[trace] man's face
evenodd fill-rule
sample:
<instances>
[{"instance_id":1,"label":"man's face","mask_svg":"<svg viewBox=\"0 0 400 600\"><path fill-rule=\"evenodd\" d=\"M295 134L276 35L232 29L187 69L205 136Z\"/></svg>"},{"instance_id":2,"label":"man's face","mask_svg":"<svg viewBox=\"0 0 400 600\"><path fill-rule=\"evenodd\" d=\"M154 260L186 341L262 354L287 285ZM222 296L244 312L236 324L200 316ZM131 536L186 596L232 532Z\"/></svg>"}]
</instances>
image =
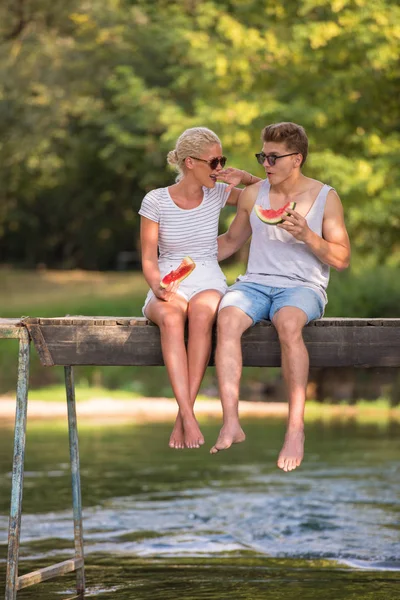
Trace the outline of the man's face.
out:
<instances>
[{"instance_id":1,"label":"man's face","mask_svg":"<svg viewBox=\"0 0 400 600\"><path fill-rule=\"evenodd\" d=\"M294 153L293 149L288 148L285 143L268 142L264 142L263 147L263 151L266 156L277 157L284 157L282 158L276 158L274 165L269 165L267 159L264 160L263 165L270 184L278 184L287 179L300 164L302 155ZM289 154L291 156L284 156Z\"/></svg>"}]
</instances>

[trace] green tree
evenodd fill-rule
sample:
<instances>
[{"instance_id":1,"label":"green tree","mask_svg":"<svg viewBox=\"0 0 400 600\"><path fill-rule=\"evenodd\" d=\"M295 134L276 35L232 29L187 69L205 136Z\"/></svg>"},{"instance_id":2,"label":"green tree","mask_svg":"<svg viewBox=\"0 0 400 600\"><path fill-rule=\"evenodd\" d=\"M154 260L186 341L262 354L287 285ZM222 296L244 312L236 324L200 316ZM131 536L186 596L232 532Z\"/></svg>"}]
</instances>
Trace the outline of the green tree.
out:
<instances>
[{"instance_id":1,"label":"green tree","mask_svg":"<svg viewBox=\"0 0 400 600\"><path fill-rule=\"evenodd\" d=\"M399 63L400 9L394 0L301 0L295 3L262 3L251 0L195 1L95 0L67 2L8 0L0 8L0 250L3 260L33 265L42 262L50 265L113 268L117 251L130 249L137 244L138 226L137 209L146 190L172 182L173 174L166 168L165 155L185 127L201 124L213 128L220 136L232 164L257 172L253 154L260 148L259 133L268 122L291 120L303 124L309 133L311 153L305 173L334 185L343 199L354 249L370 263L400 264L400 218L398 157L400 148L398 99L399 93Z\"/></svg>"}]
</instances>

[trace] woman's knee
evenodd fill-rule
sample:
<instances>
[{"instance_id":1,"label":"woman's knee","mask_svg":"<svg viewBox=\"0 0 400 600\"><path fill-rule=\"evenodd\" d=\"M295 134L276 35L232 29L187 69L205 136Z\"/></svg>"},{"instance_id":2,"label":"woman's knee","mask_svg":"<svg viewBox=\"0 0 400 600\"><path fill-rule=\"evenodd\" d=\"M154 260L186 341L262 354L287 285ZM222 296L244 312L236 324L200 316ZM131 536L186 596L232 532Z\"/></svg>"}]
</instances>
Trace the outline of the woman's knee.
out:
<instances>
[{"instance_id":1,"label":"woman's knee","mask_svg":"<svg viewBox=\"0 0 400 600\"><path fill-rule=\"evenodd\" d=\"M183 314L179 311L175 310L164 310L159 316L158 322L160 329L167 331L169 333L179 332L183 331L185 323L185 318Z\"/></svg>"},{"instance_id":2,"label":"woman's knee","mask_svg":"<svg viewBox=\"0 0 400 600\"><path fill-rule=\"evenodd\" d=\"M216 310L207 309L209 310L199 311L193 312L189 314L188 323L189 321L189 329L191 330L204 331L211 330L215 321L216 317Z\"/></svg>"}]
</instances>

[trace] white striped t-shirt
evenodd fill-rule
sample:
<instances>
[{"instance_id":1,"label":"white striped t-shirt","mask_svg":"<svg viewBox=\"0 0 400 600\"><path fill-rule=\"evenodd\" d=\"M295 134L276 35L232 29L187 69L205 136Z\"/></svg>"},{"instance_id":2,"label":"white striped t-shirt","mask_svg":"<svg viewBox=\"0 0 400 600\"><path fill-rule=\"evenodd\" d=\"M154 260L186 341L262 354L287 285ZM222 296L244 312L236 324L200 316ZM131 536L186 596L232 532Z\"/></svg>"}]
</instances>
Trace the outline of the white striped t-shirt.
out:
<instances>
[{"instance_id":1,"label":"white striped t-shirt","mask_svg":"<svg viewBox=\"0 0 400 600\"><path fill-rule=\"evenodd\" d=\"M159 248L159 260L182 260L185 256L189 256L194 260L217 260L218 247L217 242L219 217L221 210L225 205L230 193L226 193L227 183L216 183L214 188L203 187L203 200L199 206L188 210L178 207L172 199L167 188L159 188L149 192L143 199L139 214L159 224L158 244Z\"/></svg>"}]
</instances>

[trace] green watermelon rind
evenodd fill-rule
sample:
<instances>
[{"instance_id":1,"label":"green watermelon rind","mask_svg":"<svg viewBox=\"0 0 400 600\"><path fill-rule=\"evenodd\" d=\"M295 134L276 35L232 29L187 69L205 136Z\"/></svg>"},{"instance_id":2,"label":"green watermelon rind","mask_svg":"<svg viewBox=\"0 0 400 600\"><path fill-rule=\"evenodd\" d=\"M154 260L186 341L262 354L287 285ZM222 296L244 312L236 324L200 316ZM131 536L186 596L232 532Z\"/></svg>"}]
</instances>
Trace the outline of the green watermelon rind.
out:
<instances>
[{"instance_id":1,"label":"green watermelon rind","mask_svg":"<svg viewBox=\"0 0 400 600\"><path fill-rule=\"evenodd\" d=\"M267 218L261 214L266 210L259 205L255 205L254 209L257 216L263 223L271 225L276 225L284 221L283 217L289 214L286 212L281 214L274 218ZM291 202L286 204L283 208L294 210L295 206L296 206L296 202ZM268 209L268 212L271 212L272 209ZM278 211L273 211L276 212Z\"/></svg>"},{"instance_id":2,"label":"green watermelon rind","mask_svg":"<svg viewBox=\"0 0 400 600\"><path fill-rule=\"evenodd\" d=\"M165 275L162 279L160 283L160 287L165 288L172 283L176 281L180 283L190 275L196 266L195 262L187 255L176 269L171 271ZM185 267L189 267L187 271L182 275L173 279L169 280L167 279L173 277L175 273L179 272L179 270L185 269Z\"/></svg>"}]
</instances>

